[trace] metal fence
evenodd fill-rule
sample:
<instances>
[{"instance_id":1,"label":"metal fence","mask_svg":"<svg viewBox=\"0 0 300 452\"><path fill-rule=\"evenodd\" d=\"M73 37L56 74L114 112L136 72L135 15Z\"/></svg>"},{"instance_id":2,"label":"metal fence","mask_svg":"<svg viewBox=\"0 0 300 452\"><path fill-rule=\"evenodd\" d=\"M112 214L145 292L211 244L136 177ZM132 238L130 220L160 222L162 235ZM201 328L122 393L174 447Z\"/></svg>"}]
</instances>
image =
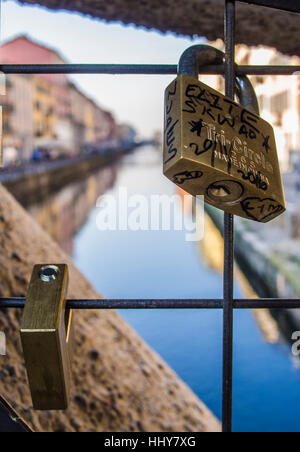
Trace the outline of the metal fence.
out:
<instances>
[{"instance_id":1,"label":"metal fence","mask_svg":"<svg viewBox=\"0 0 300 452\"><path fill-rule=\"evenodd\" d=\"M223 309L223 393L222 420L223 432L232 432L233 347L233 309L300 309L300 300L288 299L256 299L234 300L234 216L224 213L224 286L223 299L206 300L202 299L193 300L189 299L171 300L158 299L154 300L147 299L143 300L68 300L67 308L80 310L89 309L179 309ZM220 66L209 66L200 68L201 74L221 74L225 76L226 86L226 95L233 99L235 78L236 74L259 75L291 75L300 70L300 66L235 66L235 42L236 0L224 0L225 6L225 64ZM70 65L0 65L0 70L6 74L47 74L51 73L80 74L156 74L164 75L177 74L177 65L83 65L74 64ZM263 6L267 6L294 12L300 12L300 6L293 0L248 0L244 2ZM0 309L11 308L24 308L25 298L11 298L9 299L0 299Z\"/></svg>"}]
</instances>

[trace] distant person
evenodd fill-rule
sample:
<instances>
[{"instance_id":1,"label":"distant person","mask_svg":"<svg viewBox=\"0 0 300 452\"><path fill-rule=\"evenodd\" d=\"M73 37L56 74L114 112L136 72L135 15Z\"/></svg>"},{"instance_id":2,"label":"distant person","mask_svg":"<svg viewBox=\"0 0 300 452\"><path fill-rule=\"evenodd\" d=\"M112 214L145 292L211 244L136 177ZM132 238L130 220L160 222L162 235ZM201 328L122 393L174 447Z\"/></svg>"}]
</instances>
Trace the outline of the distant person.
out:
<instances>
[{"instance_id":1,"label":"distant person","mask_svg":"<svg viewBox=\"0 0 300 452\"><path fill-rule=\"evenodd\" d=\"M32 157L32 161L35 162L40 162L42 159L42 153L39 149L35 149L33 152Z\"/></svg>"}]
</instances>

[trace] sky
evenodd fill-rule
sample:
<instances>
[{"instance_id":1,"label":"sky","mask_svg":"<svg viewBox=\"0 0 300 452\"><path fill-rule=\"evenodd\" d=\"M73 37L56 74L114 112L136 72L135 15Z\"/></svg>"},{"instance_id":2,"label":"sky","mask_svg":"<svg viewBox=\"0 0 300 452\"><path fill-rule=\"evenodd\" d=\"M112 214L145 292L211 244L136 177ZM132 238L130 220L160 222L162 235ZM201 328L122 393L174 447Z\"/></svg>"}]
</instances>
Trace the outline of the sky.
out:
<instances>
[{"instance_id":1,"label":"sky","mask_svg":"<svg viewBox=\"0 0 300 452\"><path fill-rule=\"evenodd\" d=\"M1 28L1 40L7 40L17 35L25 34L38 41L58 50L60 54L66 58L69 63L130 64L177 64L183 51L190 46L203 42L203 40L178 37L173 34L163 34L156 31L148 31L140 27L130 26L125 26L119 23L107 23L101 20L91 19L76 13L54 12L35 6L21 6L13 1L9 0L2 3ZM85 93L92 97L104 108L113 112L119 122L133 125L142 137L151 137L154 132L163 130L163 108L164 90L176 76L150 76L124 75L120 76L102 75L77 75L71 77Z\"/></svg>"}]
</instances>

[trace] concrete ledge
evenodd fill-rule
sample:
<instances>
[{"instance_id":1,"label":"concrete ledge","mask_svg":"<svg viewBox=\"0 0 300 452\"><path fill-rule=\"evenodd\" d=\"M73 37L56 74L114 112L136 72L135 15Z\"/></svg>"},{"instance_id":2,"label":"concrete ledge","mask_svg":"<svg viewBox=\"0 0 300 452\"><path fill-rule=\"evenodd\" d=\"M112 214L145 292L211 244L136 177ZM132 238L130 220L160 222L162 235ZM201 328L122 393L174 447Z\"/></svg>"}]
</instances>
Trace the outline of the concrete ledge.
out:
<instances>
[{"instance_id":1,"label":"concrete ledge","mask_svg":"<svg viewBox=\"0 0 300 452\"><path fill-rule=\"evenodd\" d=\"M47 198L51 194L56 192L65 186L85 179L87 174L91 174L101 169L118 162L124 155L126 151L120 150L119 151L111 152L104 154L89 156L82 156L72 160L68 159L28 165L26 167L0 173L0 181L17 200L25 207L41 202Z\"/></svg>"}]
</instances>

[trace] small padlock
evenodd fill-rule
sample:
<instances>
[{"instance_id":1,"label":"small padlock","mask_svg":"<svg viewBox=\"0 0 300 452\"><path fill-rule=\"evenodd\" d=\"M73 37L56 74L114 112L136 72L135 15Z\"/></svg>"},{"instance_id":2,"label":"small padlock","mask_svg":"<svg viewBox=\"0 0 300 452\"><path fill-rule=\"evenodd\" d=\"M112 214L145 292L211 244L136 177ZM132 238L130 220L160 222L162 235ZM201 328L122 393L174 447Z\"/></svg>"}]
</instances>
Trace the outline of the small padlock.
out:
<instances>
[{"instance_id":1,"label":"small padlock","mask_svg":"<svg viewBox=\"0 0 300 452\"><path fill-rule=\"evenodd\" d=\"M68 406L70 392L71 370L71 346L72 336L71 332L72 310L66 310L66 296L68 284L68 265L60 264L58 265L35 265L33 271L27 295L21 329L21 338L25 362L33 404L34 410L65 410Z\"/></svg>"},{"instance_id":2,"label":"small padlock","mask_svg":"<svg viewBox=\"0 0 300 452\"><path fill-rule=\"evenodd\" d=\"M198 80L199 66L206 64L224 64L224 53L209 46L199 45L189 48L181 57L177 79L173 81L167 89L165 95L164 165L164 175L191 195L204 195L206 202L224 211L249 219L265 223L273 219L285 211L285 202L273 128L265 121L259 117L259 108L254 89L246 76L236 78L236 92L241 105L235 102Z\"/></svg>"}]
</instances>

